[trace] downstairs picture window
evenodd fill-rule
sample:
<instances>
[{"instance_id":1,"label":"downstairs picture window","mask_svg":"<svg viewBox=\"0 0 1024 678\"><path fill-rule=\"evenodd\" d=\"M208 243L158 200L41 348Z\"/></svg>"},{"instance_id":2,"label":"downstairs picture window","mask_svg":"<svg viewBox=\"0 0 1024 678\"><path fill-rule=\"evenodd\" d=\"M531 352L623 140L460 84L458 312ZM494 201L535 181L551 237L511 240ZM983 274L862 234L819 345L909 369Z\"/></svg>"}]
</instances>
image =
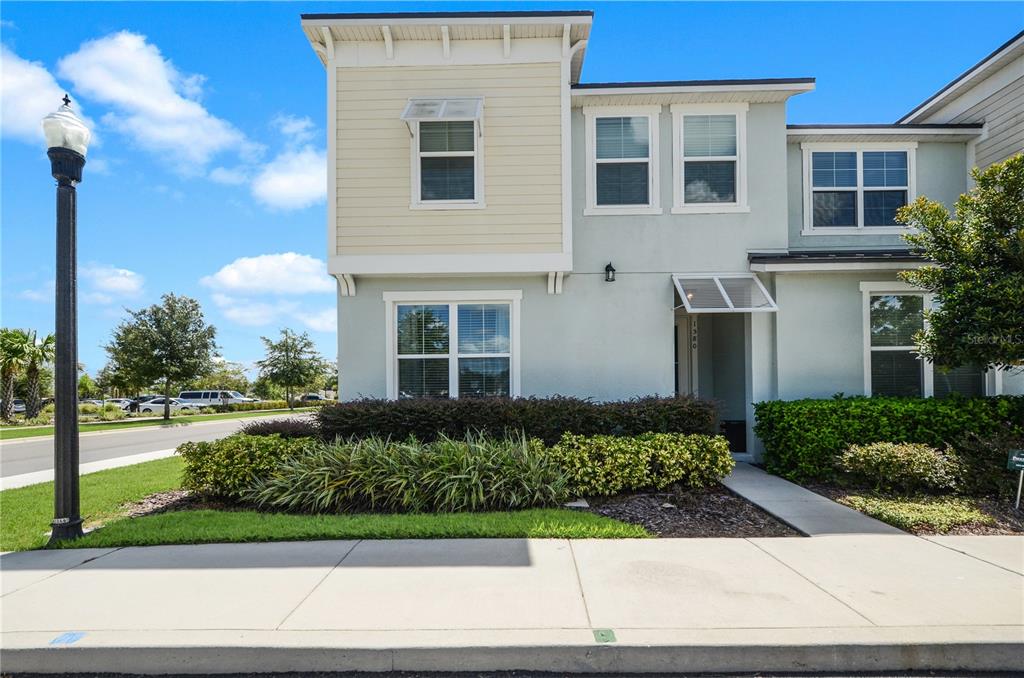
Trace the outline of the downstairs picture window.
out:
<instances>
[{"instance_id":1,"label":"downstairs picture window","mask_svg":"<svg viewBox=\"0 0 1024 678\"><path fill-rule=\"evenodd\" d=\"M985 396L985 371L978 366L965 366L949 369L936 366L918 356L914 336L925 328L924 310L928 301L927 295L919 292L869 295L869 336L868 393L873 396L919 397L927 396L946 397L956 394L967 397Z\"/></svg>"},{"instance_id":2,"label":"downstairs picture window","mask_svg":"<svg viewBox=\"0 0 1024 678\"><path fill-rule=\"evenodd\" d=\"M512 334L511 303L486 301L434 304L396 304L396 326L395 330L397 398L506 397L512 396Z\"/></svg>"}]
</instances>

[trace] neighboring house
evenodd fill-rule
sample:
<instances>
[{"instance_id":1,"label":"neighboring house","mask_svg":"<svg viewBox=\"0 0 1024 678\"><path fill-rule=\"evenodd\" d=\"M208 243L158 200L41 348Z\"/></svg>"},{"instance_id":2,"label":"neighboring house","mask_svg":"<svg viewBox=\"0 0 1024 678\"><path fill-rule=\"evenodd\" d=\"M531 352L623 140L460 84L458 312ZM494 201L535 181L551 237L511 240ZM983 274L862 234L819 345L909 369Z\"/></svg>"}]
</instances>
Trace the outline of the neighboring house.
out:
<instances>
[{"instance_id":1,"label":"neighboring house","mask_svg":"<svg viewBox=\"0 0 1024 678\"><path fill-rule=\"evenodd\" d=\"M302 28L327 69L328 155L328 270L338 281L340 397L578 396L605 399L686 392L719 400L734 452L758 456L751 403L762 400L861 394L975 394L1024 391L1024 380L965 368L944 374L915 357L911 339L929 299L897 280L896 271L922 263L907 252L894 211L919 194L951 204L967 189L969 156L995 158L983 145L1008 114L1019 123L1022 107L1019 37L976 68L970 83L948 87L970 116L890 125L786 125L786 101L815 89L812 78L583 84L579 81L593 14L586 11L549 12L344 14L303 15ZM1013 102L979 107L973 100L991 96L989 81L1005 89ZM1024 148L1019 132L1002 157ZM912 116L933 115L927 103Z\"/></svg>"}]
</instances>

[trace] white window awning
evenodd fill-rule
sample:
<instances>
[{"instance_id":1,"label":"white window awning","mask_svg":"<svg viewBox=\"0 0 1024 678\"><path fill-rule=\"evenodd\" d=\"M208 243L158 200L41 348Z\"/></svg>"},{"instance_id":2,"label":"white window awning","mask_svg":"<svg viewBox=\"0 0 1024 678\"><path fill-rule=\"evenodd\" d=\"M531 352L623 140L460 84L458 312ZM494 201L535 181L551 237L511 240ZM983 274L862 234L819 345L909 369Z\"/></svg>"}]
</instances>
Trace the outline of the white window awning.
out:
<instances>
[{"instance_id":1,"label":"white window awning","mask_svg":"<svg viewBox=\"0 0 1024 678\"><path fill-rule=\"evenodd\" d=\"M769 311L777 311L777 305L756 275L740 273L738 274L678 274L672 276L674 285L687 312L692 314L703 313L735 313Z\"/></svg>"},{"instance_id":2,"label":"white window awning","mask_svg":"<svg viewBox=\"0 0 1024 678\"><path fill-rule=\"evenodd\" d=\"M400 118L407 122L416 121L479 120L482 114L483 97L453 97L449 98L410 98Z\"/></svg>"}]
</instances>

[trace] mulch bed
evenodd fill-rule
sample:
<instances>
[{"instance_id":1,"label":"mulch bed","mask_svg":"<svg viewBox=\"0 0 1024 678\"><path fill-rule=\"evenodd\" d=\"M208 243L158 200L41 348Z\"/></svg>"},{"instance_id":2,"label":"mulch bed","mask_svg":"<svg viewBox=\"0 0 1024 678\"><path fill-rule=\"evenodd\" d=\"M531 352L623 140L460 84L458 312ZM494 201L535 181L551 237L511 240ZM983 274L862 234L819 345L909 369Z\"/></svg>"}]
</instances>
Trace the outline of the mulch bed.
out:
<instances>
[{"instance_id":1,"label":"mulch bed","mask_svg":"<svg viewBox=\"0 0 1024 678\"><path fill-rule=\"evenodd\" d=\"M639 524L658 537L730 537L734 538L757 537L798 537L802 535L755 505L733 493L723 486L717 485L700 490L681 486L674 486L663 491L643 492L606 497L588 498L590 507L584 510L632 524Z\"/></svg>"},{"instance_id":2,"label":"mulch bed","mask_svg":"<svg viewBox=\"0 0 1024 678\"><path fill-rule=\"evenodd\" d=\"M979 536L990 535L1024 535L1024 501L1021 511L1015 511L1012 500L996 500L985 498L965 498L974 502L979 510L995 519L995 524L990 525L975 523L959 526L943 533L925 529L914 530L913 534L924 535ZM802 483L805 488L838 502L840 498L852 494L870 495L874 491L868 488L849 488L821 482Z\"/></svg>"}]
</instances>

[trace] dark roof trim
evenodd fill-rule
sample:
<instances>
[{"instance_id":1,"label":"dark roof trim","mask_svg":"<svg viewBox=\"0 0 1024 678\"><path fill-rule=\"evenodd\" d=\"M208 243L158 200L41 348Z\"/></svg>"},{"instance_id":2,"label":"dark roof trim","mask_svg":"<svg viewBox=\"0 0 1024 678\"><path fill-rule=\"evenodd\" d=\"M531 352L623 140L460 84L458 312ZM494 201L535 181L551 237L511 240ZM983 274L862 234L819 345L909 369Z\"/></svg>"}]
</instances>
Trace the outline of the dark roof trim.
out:
<instances>
[{"instance_id":1,"label":"dark roof trim","mask_svg":"<svg viewBox=\"0 0 1024 678\"><path fill-rule=\"evenodd\" d=\"M482 12L401 12L363 13L325 13L301 14L301 20L328 20L335 19L339 20L378 19L446 19L469 18L497 18L579 16L593 17L593 10L568 10L566 11L504 11Z\"/></svg>"},{"instance_id":2,"label":"dark roof trim","mask_svg":"<svg viewBox=\"0 0 1024 678\"><path fill-rule=\"evenodd\" d=\"M943 124L934 123L898 124L833 124L787 124L787 129L883 129L906 129L910 130L919 129L983 129L983 123L965 123Z\"/></svg>"},{"instance_id":3,"label":"dark roof trim","mask_svg":"<svg viewBox=\"0 0 1024 678\"><path fill-rule=\"evenodd\" d=\"M1024 36L1024 30L1022 30L997 48L978 62L962 73L909 112L900 118L898 122L911 117L916 113L925 107L948 90L956 85L979 68L997 56L1005 49Z\"/></svg>"},{"instance_id":4,"label":"dark roof trim","mask_svg":"<svg viewBox=\"0 0 1024 678\"><path fill-rule=\"evenodd\" d=\"M905 249L884 250L875 249L871 250L833 250L811 251L790 251L786 253L762 253L752 252L748 254L748 262L753 263L818 263L852 261L920 261L924 258Z\"/></svg>"},{"instance_id":5,"label":"dark roof trim","mask_svg":"<svg viewBox=\"0 0 1024 678\"><path fill-rule=\"evenodd\" d=\"M767 78L765 79L738 79L704 80L652 81L628 82L582 83L573 85L571 89L638 88L705 86L758 85L791 84L815 84L815 78Z\"/></svg>"}]
</instances>

